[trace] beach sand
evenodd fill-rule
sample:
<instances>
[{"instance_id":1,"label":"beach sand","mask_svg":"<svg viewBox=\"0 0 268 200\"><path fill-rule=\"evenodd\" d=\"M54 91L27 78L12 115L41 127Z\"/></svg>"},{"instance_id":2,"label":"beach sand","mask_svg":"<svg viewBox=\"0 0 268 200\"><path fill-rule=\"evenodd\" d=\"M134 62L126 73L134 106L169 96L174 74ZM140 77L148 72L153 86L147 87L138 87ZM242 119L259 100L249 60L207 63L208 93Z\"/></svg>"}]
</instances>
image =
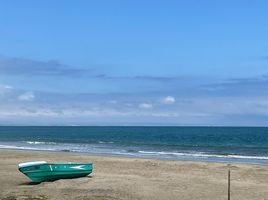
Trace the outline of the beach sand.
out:
<instances>
[{"instance_id":1,"label":"beach sand","mask_svg":"<svg viewBox=\"0 0 268 200\"><path fill-rule=\"evenodd\" d=\"M170 199L191 200L227 200L227 174L228 168L227 164L184 161L173 161L146 159L93 156L81 154L49 152L25 151L0 150L0 199L51 199L56 200L67 199L95 200L118 199L139 199L166 200ZM32 184L29 179L18 171L17 167L17 163L32 160L44 160L51 162L71 161L76 162L87 162L89 161L94 163L94 172L88 177L36 184ZM231 172L231 200L268 200L268 166L264 166L240 164L233 164L230 166Z\"/></svg>"}]
</instances>

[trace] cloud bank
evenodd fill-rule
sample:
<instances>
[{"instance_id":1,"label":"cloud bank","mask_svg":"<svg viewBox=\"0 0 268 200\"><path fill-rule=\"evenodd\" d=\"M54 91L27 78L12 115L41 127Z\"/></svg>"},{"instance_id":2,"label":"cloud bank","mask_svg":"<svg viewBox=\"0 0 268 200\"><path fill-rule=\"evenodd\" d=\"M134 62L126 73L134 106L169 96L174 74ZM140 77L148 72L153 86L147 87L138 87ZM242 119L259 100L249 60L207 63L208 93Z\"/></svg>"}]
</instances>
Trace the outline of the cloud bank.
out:
<instances>
[{"instance_id":1,"label":"cloud bank","mask_svg":"<svg viewBox=\"0 0 268 200\"><path fill-rule=\"evenodd\" d=\"M81 76L86 73L90 73L93 71L90 69L76 68L65 65L55 60L45 61L38 61L29 59L21 58L13 58L2 56L0 56L0 74L3 75L9 75L14 76L14 75L35 76L65 76L70 77Z\"/></svg>"},{"instance_id":2,"label":"cloud bank","mask_svg":"<svg viewBox=\"0 0 268 200\"><path fill-rule=\"evenodd\" d=\"M220 79L210 78L199 78L188 76L147 76L149 75L139 76L99 74L94 73L89 69L70 67L55 61L36 61L25 59L0 57L0 76L6 81L0 82L0 124L14 124L18 122L22 124L40 124L45 125L56 124L107 125L147 125L151 124L166 125L267 125L268 113L268 76L264 75L256 77ZM31 82L35 89L26 87L21 83L25 80ZM51 85L45 89L37 85L42 81ZM58 88L55 93L54 88Z\"/></svg>"}]
</instances>

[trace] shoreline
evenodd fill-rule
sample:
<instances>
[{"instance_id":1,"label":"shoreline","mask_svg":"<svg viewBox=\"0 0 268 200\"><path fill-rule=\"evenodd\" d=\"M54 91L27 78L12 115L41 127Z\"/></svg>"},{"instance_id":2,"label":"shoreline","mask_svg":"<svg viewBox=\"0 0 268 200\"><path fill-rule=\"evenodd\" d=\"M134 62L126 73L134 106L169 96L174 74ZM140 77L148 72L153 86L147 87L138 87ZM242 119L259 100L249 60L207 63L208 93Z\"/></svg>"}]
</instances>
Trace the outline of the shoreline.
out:
<instances>
[{"instance_id":1,"label":"shoreline","mask_svg":"<svg viewBox=\"0 0 268 200\"><path fill-rule=\"evenodd\" d=\"M254 200L265 199L268 195L268 166L245 164L234 164L191 161L166 160L116 157L100 156L69 152L51 152L41 151L9 150L0 150L0 199L13 196L17 199L27 199L27 195L33 198L56 199L103 200L110 199L154 199L158 200L167 199L180 199L184 200L197 199L203 200L212 199L226 199L227 185L227 171L231 168L231 192L233 199L247 199ZM31 184L30 180L18 171L17 167L18 163L32 160L45 160L49 162L62 162L66 161L73 162L93 162L94 166L93 173L88 177L73 179L60 180L53 182L46 182L35 185Z\"/></svg>"},{"instance_id":2,"label":"shoreline","mask_svg":"<svg viewBox=\"0 0 268 200\"><path fill-rule=\"evenodd\" d=\"M175 161L206 162L212 163L231 164L244 164L253 165L268 166L268 160L264 159L254 159L236 158L228 157L228 156L223 158L221 157L216 158L214 157L198 157L190 156L171 158L173 157L164 157L152 155L149 154L141 156L142 155L127 153L129 154L108 153L85 152L80 152L65 150L60 150L38 149L33 149L5 148L0 148L0 151L19 151L48 152L63 153L78 154L90 156L98 156L109 157L128 158L149 159L158 160Z\"/></svg>"}]
</instances>

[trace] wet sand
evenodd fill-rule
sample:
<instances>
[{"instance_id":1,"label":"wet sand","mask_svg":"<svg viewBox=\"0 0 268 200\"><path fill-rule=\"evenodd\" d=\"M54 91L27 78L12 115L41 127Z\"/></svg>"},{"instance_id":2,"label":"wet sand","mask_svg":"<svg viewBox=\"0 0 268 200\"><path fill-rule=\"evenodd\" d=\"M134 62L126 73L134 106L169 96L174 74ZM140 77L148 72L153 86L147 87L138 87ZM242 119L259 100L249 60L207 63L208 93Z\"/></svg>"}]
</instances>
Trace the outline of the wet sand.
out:
<instances>
[{"instance_id":1,"label":"wet sand","mask_svg":"<svg viewBox=\"0 0 268 200\"><path fill-rule=\"evenodd\" d=\"M229 166L227 164L185 161L171 161L147 159L94 156L82 154L51 152L0 150L0 199L51 199L55 200L68 199L91 200L122 199L137 199L166 200L170 199L191 200L217 200L227 200L227 173L229 167L231 169L231 200L268 200L268 166L241 164L233 164ZM18 171L17 166L18 163L33 160L45 160L49 162L64 162L68 161L77 162L94 162L94 171L90 176L76 179L62 180L37 184L32 184L29 179Z\"/></svg>"}]
</instances>

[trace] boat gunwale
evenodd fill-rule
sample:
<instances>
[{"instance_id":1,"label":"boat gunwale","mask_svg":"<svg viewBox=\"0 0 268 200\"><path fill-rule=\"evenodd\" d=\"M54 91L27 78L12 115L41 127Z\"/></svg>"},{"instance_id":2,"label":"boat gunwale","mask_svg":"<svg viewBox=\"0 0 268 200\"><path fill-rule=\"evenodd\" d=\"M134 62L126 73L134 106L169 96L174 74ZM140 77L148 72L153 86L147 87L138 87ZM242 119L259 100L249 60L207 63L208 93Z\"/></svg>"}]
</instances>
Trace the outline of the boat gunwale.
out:
<instances>
[{"instance_id":1,"label":"boat gunwale","mask_svg":"<svg viewBox=\"0 0 268 200\"><path fill-rule=\"evenodd\" d=\"M19 169L29 167L35 166L48 165L93 165L93 163L38 163L40 164L35 164L24 166L18 166Z\"/></svg>"}]
</instances>

